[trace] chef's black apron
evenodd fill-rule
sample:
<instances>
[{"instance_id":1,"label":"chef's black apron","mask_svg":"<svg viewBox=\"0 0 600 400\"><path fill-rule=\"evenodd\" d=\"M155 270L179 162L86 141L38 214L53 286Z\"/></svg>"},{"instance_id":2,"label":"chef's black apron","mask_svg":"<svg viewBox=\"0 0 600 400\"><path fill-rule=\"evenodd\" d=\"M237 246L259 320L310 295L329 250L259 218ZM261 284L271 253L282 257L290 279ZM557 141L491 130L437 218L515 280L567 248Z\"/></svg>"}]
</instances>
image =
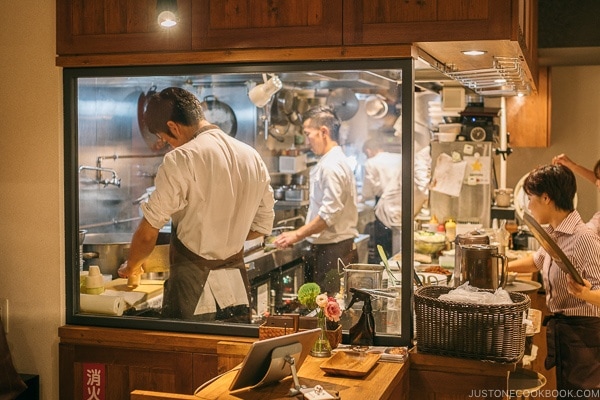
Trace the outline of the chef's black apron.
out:
<instances>
[{"instance_id":1,"label":"chef's black apron","mask_svg":"<svg viewBox=\"0 0 600 400\"><path fill-rule=\"evenodd\" d=\"M337 243L325 244L312 244L307 260L307 267L305 271L305 282L316 282L320 287L322 292L327 292L330 297L340 292L340 273L338 270L338 258L346 265L358 262L358 253L353 239L351 238Z\"/></svg>"},{"instance_id":2,"label":"chef's black apron","mask_svg":"<svg viewBox=\"0 0 600 400\"><path fill-rule=\"evenodd\" d=\"M555 314L544 319L544 323L547 327L547 345L548 351L545 363L546 370L556 366L557 389L573 393L577 390L594 389L600 394L600 318L596 317L570 316L565 316L561 314ZM558 399L573 397L565 396Z\"/></svg>"},{"instance_id":3,"label":"chef's black apron","mask_svg":"<svg viewBox=\"0 0 600 400\"><path fill-rule=\"evenodd\" d=\"M243 250L224 260L208 260L194 253L185 247L178 238L176 234L172 234L170 246L170 270L169 277L164 284L164 295L161 316L165 318L189 320L194 321L218 321L249 323L251 315L249 306L243 305L227 307L222 310L218 304L216 313L209 313L194 315L197 304L204 289L210 271L227 268L235 268L239 270L243 280L249 300L250 287L243 257Z\"/></svg>"}]
</instances>

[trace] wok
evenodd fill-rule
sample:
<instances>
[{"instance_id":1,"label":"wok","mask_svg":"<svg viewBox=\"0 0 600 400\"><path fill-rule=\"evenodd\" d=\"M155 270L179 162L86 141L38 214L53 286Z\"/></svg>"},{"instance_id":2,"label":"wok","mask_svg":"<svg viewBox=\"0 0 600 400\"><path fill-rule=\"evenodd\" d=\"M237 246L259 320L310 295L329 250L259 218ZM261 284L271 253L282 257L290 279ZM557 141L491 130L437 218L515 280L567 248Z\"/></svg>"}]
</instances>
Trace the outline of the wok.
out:
<instances>
[{"instance_id":1,"label":"wok","mask_svg":"<svg viewBox=\"0 0 600 400\"><path fill-rule=\"evenodd\" d=\"M148 100L152 95L156 93L156 86L152 86L146 93L142 92L139 97L138 100L137 114L139 130L142 137L147 145L154 153L163 154L167 152L169 148L169 144L159 139L157 135L151 133L148 129L144 121L144 112L145 112Z\"/></svg>"},{"instance_id":2,"label":"wok","mask_svg":"<svg viewBox=\"0 0 600 400\"><path fill-rule=\"evenodd\" d=\"M233 137L235 137L237 130L237 119L234 112L230 106L225 103L220 101L213 95L205 96L201 105L205 114L206 120L220 127L224 132Z\"/></svg>"}]
</instances>

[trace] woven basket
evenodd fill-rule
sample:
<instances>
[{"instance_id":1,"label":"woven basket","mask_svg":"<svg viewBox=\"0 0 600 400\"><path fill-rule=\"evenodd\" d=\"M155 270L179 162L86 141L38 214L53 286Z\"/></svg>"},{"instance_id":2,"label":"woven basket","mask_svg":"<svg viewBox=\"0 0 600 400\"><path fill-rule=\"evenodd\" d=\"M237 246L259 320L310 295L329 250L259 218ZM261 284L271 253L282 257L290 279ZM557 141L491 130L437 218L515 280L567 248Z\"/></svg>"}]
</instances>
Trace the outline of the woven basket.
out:
<instances>
[{"instance_id":1,"label":"woven basket","mask_svg":"<svg viewBox=\"0 0 600 400\"><path fill-rule=\"evenodd\" d=\"M286 327L288 328L280 327L267 326L263 324L259 326L259 340L262 340L281 336L289 334L295 333L293 327Z\"/></svg>"},{"instance_id":2,"label":"woven basket","mask_svg":"<svg viewBox=\"0 0 600 400\"><path fill-rule=\"evenodd\" d=\"M415 302L417 347L419 352L440 355L501 362L517 362L523 357L525 346L525 327L523 320L530 305L530 298L522 293L514 292L509 293L514 304L476 304L462 303L437 299L440 295L448 293L453 288L441 286L426 286L418 289L414 295Z\"/></svg>"},{"instance_id":3,"label":"woven basket","mask_svg":"<svg viewBox=\"0 0 600 400\"><path fill-rule=\"evenodd\" d=\"M259 340L262 340L294 333L294 330L291 328L275 327L267 326L263 324L259 326ZM342 341L342 326L340 325L334 330L326 330L326 334L332 349L336 348ZM305 329L301 329L298 331L302 331Z\"/></svg>"}]
</instances>

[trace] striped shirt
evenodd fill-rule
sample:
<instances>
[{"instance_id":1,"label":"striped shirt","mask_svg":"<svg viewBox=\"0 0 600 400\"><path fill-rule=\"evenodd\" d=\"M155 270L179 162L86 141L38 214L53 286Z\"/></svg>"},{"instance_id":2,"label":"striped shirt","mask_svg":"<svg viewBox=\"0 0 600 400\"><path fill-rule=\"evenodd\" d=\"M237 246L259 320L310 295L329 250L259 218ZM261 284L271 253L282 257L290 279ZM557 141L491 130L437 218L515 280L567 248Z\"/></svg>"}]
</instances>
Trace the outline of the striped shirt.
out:
<instances>
[{"instance_id":1,"label":"striped shirt","mask_svg":"<svg viewBox=\"0 0 600 400\"><path fill-rule=\"evenodd\" d=\"M550 226L545 228L581 275L584 278L590 281L593 290L600 289L600 237L585 224L577 211L573 211L554 229ZM569 316L587 316L600 317L600 308L592 305L569 294L567 290L567 280L566 275L548 253L541 247L534 255L534 262L537 268L541 271L546 291L546 301L550 312L563 314Z\"/></svg>"},{"instance_id":2,"label":"striped shirt","mask_svg":"<svg viewBox=\"0 0 600 400\"><path fill-rule=\"evenodd\" d=\"M599 235L600 235L600 211L597 211L587 224L591 229Z\"/></svg>"}]
</instances>

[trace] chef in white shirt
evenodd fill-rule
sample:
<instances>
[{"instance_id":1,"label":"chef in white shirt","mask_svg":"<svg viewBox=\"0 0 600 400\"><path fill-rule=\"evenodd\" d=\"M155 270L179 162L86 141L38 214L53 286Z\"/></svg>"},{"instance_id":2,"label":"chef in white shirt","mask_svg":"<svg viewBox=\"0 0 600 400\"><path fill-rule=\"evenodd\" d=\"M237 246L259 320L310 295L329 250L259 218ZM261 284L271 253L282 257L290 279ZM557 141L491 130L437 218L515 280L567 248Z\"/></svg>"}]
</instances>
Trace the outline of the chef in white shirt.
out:
<instances>
[{"instance_id":1,"label":"chef in white shirt","mask_svg":"<svg viewBox=\"0 0 600 400\"><path fill-rule=\"evenodd\" d=\"M131 278L141 275L143 263L154 247L159 230L172 219L169 279L165 282L162 316L168 318L203 321L218 320L233 322L250 322L249 295L249 283L243 259L243 241L271 234L274 216L274 199L267 167L255 149L228 135L206 120L199 101L193 94L180 88L172 87L150 96L144 116L144 120L149 131L174 148L165 155L155 179L155 190L141 207L144 216L132 239L128 260L119 269L119 276Z\"/></svg>"},{"instance_id":2,"label":"chef in white shirt","mask_svg":"<svg viewBox=\"0 0 600 400\"><path fill-rule=\"evenodd\" d=\"M401 154L384 151L380 141L374 138L366 140L363 146L363 151L367 157L364 167L364 173L362 189L362 197L363 201L374 200L377 210L379 201L387 186L394 185L400 189L401 185L402 158ZM378 217L376 212L376 218L374 222L374 243L382 246L388 256L392 256L393 242L392 244L393 232L389 224L387 225ZM401 208L401 195L390 202L392 203L397 200L397 206ZM385 212L380 206L381 212ZM395 205L387 203L391 206Z\"/></svg>"},{"instance_id":3,"label":"chef in white shirt","mask_svg":"<svg viewBox=\"0 0 600 400\"><path fill-rule=\"evenodd\" d=\"M305 225L296 230L284 232L275 239L274 244L280 248L288 247L301 240L306 239L311 243L311 251L307 261L308 265L304 280L317 283L323 291L332 296L340 291L340 279L337 267L339 258L347 265L358 261L358 255L354 241L358 234L357 227L358 217L356 185L354 176L346 157L338 143L341 121L330 108L318 106L308 110L303 116L303 129L313 153L321 158L310 171L310 201Z\"/></svg>"}]
</instances>

